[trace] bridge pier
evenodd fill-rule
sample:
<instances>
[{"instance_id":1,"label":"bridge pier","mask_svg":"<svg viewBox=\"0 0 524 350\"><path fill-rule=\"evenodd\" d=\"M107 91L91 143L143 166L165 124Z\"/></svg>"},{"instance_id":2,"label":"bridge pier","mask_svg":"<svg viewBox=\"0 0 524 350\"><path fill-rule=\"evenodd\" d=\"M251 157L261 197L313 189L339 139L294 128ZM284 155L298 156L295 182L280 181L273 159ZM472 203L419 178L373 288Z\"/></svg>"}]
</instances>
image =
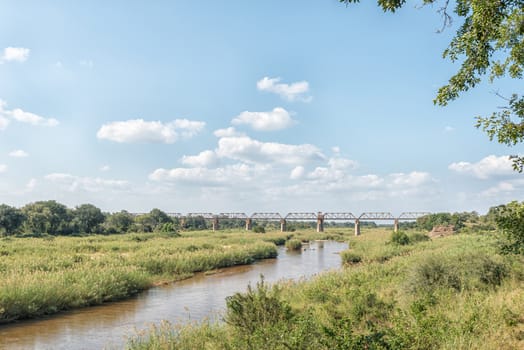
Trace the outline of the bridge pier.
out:
<instances>
[{"instance_id":1,"label":"bridge pier","mask_svg":"<svg viewBox=\"0 0 524 350\"><path fill-rule=\"evenodd\" d=\"M361 220L357 219L355 221L355 236L359 236L361 234L360 229L360 221Z\"/></svg>"},{"instance_id":2,"label":"bridge pier","mask_svg":"<svg viewBox=\"0 0 524 350\"><path fill-rule=\"evenodd\" d=\"M285 232L286 230L286 221L285 219L281 219L280 222L281 232Z\"/></svg>"},{"instance_id":3,"label":"bridge pier","mask_svg":"<svg viewBox=\"0 0 524 350\"><path fill-rule=\"evenodd\" d=\"M213 231L217 231L219 228L219 221L218 217L214 217L212 223L212 229Z\"/></svg>"},{"instance_id":4,"label":"bridge pier","mask_svg":"<svg viewBox=\"0 0 524 350\"><path fill-rule=\"evenodd\" d=\"M317 218L317 232L324 232L324 215L320 212L319 211Z\"/></svg>"},{"instance_id":5,"label":"bridge pier","mask_svg":"<svg viewBox=\"0 0 524 350\"><path fill-rule=\"evenodd\" d=\"M400 220L396 219L394 221L394 232L398 232L399 228L399 221Z\"/></svg>"},{"instance_id":6,"label":"bridge pier","mask_svg":"<svg viewBox=\"0 0 524 350\"><path fill-rule=\"evenodd\" d=\"M246 231L248 231L252 230L252 220L251 218L247 218L246 220L246 224L245 227Z\"/></svg>"}]
</instances>

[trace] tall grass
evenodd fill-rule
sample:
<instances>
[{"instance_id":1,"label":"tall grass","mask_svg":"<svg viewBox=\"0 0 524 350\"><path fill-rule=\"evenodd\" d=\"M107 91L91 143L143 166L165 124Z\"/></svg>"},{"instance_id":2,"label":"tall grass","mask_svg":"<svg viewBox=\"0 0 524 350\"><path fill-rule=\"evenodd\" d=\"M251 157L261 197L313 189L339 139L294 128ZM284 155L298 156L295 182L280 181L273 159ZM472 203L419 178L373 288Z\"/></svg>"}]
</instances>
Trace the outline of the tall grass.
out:
<instances>
[{"instance_id":1,"label":"tall grass","mask_svg":"<svg viewBox=\"0 0 524 350\"><path fill-rule=\"evenodd\" d=\"M189 349L198 348L221 349L302 349L524 349L524 261L522 257L498 255L496 241L492 235L457 235L430 241L415 238L409 245L390 244L391 230L365 230L362 236L351 238L349 253L360 258L361 263L349 265L344 269L319 275L310 280L280 282L276 290L264 285L249 289L246 294L232 296L225 315L226 323L218 324L206 322L195 325L179 326L184 330L171 333L172 338L160 347L153 345L164 333L150 333L146 336L130 338L128 349ZM175 328L169 327L165 331L170 332Z\"/></svg>"},{"instance_id":2,"label":"tall grass","mask_svg":"<svg viewBox=\"0 0 524 350\"><path fill-rule=\"evenodd\" d=\"M128 297L156 284L181 279L198 272L236 265L253 263L256 259L273 258L278 254L273 240L282 244L289 238L287 233L273 232L261 235L231 230L218 232L206 231L183 233L181 237L174 237L167 234L134 234L103 236L73 237L8 238L0 239L0 323L54 313L73 308L87 306Z\"/></svg>"}]
</instances>

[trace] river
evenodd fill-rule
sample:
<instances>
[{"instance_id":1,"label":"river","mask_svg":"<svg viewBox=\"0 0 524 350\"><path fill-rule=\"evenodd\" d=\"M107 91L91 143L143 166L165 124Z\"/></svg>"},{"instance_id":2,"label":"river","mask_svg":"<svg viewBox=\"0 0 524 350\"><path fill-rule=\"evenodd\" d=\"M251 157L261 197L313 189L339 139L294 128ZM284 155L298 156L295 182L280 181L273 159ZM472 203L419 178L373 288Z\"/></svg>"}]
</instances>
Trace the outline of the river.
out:
<instances>
[{"instance_id":1,"label":"river","mask_svg":"<svg viewBox=\"0 0 524 350\"><path fill-rule=\"evenodd\" d=\"M233 267L224 269L213 275L198 274L194 277L167 285L150 289L131 299L62 313L46 318L26 321L0 326L0 349L85 349L122 348L125 343L126 335L132 335L138 329L145 329L151 324L166 320L173 322L185 322L201 320L206 317L214 317L224 310L226 297L240 291L245 291L248 284L256 284L262 274L267 282L273 282L283 279L293 279L306 278L323 271L340 267L340 257L338 253L347 248L347 244L329 241L324 242L313 242L309 245L305 245L303 252L287 252L284 247L279 247L278 258L263 260L251 265Z\"/></svg>"}]
</instances>

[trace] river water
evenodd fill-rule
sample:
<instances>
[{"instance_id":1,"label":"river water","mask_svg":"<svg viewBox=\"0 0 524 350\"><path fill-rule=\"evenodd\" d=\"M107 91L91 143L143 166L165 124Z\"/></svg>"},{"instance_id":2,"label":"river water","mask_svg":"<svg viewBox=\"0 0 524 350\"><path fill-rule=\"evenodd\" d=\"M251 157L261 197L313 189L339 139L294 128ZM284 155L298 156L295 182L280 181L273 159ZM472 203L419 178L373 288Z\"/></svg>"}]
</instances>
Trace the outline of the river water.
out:
<instances>
[{"instance_id":1,"label":"river water","mask_svg":"<svg viewBox=\"0 0 524 350\"><path fill-rule=\"evenodd\" d=\"M124 347L126 335L132 335L137 330L144 329L153 323L159 324L163 319L172 322L184 322L197 321L207 317L216 317L225 307L225 298L237 292L245 291L249 282L254 286L263 274L266 281L273 282L284 279L293 279L306 278L323 271L340 267L341 260L338 253L347 248L347 244L327 241L325 242L313 242L309 245L305 245L303 252L288 252L281 246L277 259L261 260L253 265L230 267L212 275L199 274L192 278L167 285L150 289L131 299L59 314L52 317L0 326L0 349L102 349L106 348L117 349Z\"/></svg>"}]
</instances>

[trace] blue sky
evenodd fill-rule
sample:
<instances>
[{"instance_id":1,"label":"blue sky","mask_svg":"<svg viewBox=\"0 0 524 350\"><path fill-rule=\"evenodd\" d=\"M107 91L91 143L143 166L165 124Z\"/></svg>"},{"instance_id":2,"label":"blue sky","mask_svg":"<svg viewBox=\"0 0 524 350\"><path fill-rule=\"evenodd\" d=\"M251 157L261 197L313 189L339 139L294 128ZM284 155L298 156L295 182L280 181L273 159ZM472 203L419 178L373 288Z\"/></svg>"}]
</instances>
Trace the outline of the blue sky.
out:
<instances>
[{"instance_id":1,"label":"blue sky","mask_svg":"<svg viewBox=\"0 0 524 350\"><path fill-rule=\"evenodd\" d=\"M88 202L108 211L148 211L155 207L172 212L282 211L392 211L485 211L491 206L523 198L524 182L522 175L512 172L508 154L522 153L522 146L508 148L489 141L481 131L474 128L474 116L488 114L503 102L492 92L511 94L523 81L500 80L492 84L483 83L446 107L432 105L437 90L453 73L458 65L440 58L458 24L437 35L442 22L434 7L420 7L413 1L396 14L384 14L372 1L348 7L333 1L133 1L3 0L0 5L0 202L16 206L39 200L55 199L71 207Z\"/></svg>"}]
</instances>

